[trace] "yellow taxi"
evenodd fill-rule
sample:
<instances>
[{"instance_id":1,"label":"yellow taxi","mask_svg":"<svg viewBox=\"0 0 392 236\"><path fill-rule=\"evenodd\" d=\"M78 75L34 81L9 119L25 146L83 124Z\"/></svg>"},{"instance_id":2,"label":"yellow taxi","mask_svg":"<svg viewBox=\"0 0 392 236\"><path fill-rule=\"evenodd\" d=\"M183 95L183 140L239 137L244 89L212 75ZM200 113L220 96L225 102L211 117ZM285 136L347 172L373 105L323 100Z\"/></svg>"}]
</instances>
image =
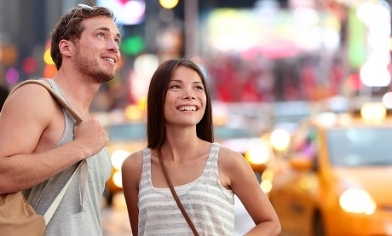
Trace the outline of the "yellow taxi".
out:
<instances>
[{"instance_id":1,"label":"yellow taxi","mask_svg":"<svg viewBox=\"0 0 392 236\"><path fill-rule=\"evenodd\" d=\"M289 235L308 236L333 236L392 235L392 120L387 114L387 110L382 104L370 103L362 107L361 112L351 113L324 113L307 118L300 122L291 136L290 144L283 157L279 158L263 172L262 182L270 184L270 188L266 191L280 219L283 231Z\"/></svg>"},{"instance_id":2,"label":"yellow taxi","mask_svg":"<svg viewBox=\"0 0 392 236\"><path fill-rule=\"evenodd\" d=\"M109 180L107 181L104 196L106 199L108 205L112 205L113 197L116 193L123 191L121 167L124 160L133 152L143 149L146 145L146 126L145 122L141 121L123 121L125 122L113 123L109 124L105 126L109 140L107 147L110 154L111 161L112 167L112 174Z\"/></svg>"}]
</instances>

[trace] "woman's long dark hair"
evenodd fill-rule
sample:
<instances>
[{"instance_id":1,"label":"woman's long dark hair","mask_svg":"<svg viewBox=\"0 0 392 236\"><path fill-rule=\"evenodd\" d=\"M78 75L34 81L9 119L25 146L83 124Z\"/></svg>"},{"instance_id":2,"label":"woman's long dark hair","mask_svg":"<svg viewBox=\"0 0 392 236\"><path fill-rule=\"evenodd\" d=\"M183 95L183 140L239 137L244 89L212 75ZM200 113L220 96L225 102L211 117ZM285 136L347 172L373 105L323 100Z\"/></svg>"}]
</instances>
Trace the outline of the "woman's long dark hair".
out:
<instances>
[{"instance_id":1,"label":"woman's long dark hair","mask_svg":"<svg viewBox=\"0 0 392 236\"><path fill-rule=\"evenodd\" d=\"M204 74L194 62L188 59L172 59L162 63L153 74L149 87L147 99L147 137L148 147L152 149L160 149L165 141L166 137L164 111L164 107L167 90L172 77L175 71L179 66L183 66L192 69L198 73L204 86L206 95L206 105L205 112L200 122L196 126L197 136L205 141L214 142L214 137L212 115L212 111L211 98Z\"/></svg>"}]
</instances>

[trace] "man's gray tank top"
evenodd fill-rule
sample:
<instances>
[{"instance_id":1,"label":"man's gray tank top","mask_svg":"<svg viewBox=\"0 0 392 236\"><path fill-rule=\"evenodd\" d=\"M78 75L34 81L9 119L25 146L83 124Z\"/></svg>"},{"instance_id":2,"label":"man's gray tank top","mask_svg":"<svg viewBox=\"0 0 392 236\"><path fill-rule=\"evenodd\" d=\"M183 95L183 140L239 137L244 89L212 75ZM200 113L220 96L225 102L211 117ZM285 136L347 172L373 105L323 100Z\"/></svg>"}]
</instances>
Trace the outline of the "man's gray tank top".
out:
<instances>
[{"instance_id":1,"label":"man's gray tank top","mask_svg":"<svg viewBox=\"0 0 392 236\"><path fill-rule=\"evenodd\" d=\"M86 158L88 168L88 174L87 181L84 188L84 196L82 191L80 181L80 168L75 175L62 200L49 223L47 226L45 235L50 236L60 236L64 235L69 236L89 236L87 235L95 236L102 235L101 216L100 214L101 202L105 184L111 173L111 166L109 153L105 147L96 155ZM37 214L43 215L59 193L67 181L72 175L78 164L73 165L62 172L43 182L27 190L23 191L23 194L33 207ZM65 123L65 128L63 134L56 147L69 142L73 140L73 128L76 122L69 113L63 108ZM66 99L58 86L53 80L47 79L53 89ZM81 206L83 203L83 210Z\"/></svg>"}]
</instances>

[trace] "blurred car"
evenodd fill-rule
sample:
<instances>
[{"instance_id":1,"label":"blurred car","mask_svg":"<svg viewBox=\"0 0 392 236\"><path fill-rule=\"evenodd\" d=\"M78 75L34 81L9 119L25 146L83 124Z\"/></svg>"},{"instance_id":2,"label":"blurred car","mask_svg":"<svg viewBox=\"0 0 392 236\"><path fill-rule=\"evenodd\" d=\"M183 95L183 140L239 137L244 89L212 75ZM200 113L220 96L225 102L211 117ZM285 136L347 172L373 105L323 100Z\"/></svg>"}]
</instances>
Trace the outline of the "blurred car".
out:
<instances>
[{"instance_id":1,"label":"blurred car","mask_svg":"<svg viewBox=\"0 0 392 236\"><path fill-rule=\"evenodd\" d=\"M305 236L388 235L392 235L392 155L390 143L392 139L392 119L388 116L385 107L379 104L367 104L360 112L335 114L336 113L325 113L307 118L300 123L292 135L290 145L286 154L288 159L280 159L266 169L262 177L263 181L270 181L271 187L267 194L279 217L282 227L282 231L294 235Z\"/></svg>"},{"instance_id":2,"label":"blurred car","mask_svg":"<svg viewBox=\"0 0 392 236\"><path fill-rule=\"evenodd\" d=\"M232 150L241 153L246 159L251 166L260 179L260 176L266 167L266 163L270 160L272 154L272 150L270 145L261 138L261 135L256 132L250 128L245 126L237 127L239 126L232 126L225 124L227 125L215 125L214 130L215 142L220 143L221 145L231 149Z\"/></svg>"},{"instance_id":3,"label":"blurred car","mask_svg":"<svg viewBox=\"0 0 392 236\"><path fill-rule=\"evenodd\" d=\"M121 168L122 164L126 157L130 155L132 152L137 151L145 147L146 147L146 124L140 120L136 122L125 122L110 124L105 127L108 135L109 141L107 148L110 154L111 161L112 167L112 174L109 180L107 181L104 196L106 199L108 205L112 204L113 197L115 193L122 191L122 177Z\"/></svg>"}]
</instances>

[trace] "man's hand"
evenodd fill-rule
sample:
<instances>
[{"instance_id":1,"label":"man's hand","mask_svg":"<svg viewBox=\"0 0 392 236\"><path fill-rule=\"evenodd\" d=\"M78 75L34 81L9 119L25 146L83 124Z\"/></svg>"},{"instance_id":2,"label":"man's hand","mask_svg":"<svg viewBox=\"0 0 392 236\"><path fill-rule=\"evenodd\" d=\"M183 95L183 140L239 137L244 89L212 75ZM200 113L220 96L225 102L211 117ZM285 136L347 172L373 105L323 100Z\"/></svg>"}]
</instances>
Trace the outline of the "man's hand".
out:
<instances>
[{"instance_id":1,"label":"man's hand","mask_svg":"<svg viewBox=\"0 0 392 236\"><path fill-rule=\"evenodd\" d=\"M86 150L88 157L93 155L99 152L105 147L108 142L108 138L105 130L97 119L93 118L88 119L83 121L79 124L74 127L74 140L84 146Z\"/></svg>"}]
</instances>

